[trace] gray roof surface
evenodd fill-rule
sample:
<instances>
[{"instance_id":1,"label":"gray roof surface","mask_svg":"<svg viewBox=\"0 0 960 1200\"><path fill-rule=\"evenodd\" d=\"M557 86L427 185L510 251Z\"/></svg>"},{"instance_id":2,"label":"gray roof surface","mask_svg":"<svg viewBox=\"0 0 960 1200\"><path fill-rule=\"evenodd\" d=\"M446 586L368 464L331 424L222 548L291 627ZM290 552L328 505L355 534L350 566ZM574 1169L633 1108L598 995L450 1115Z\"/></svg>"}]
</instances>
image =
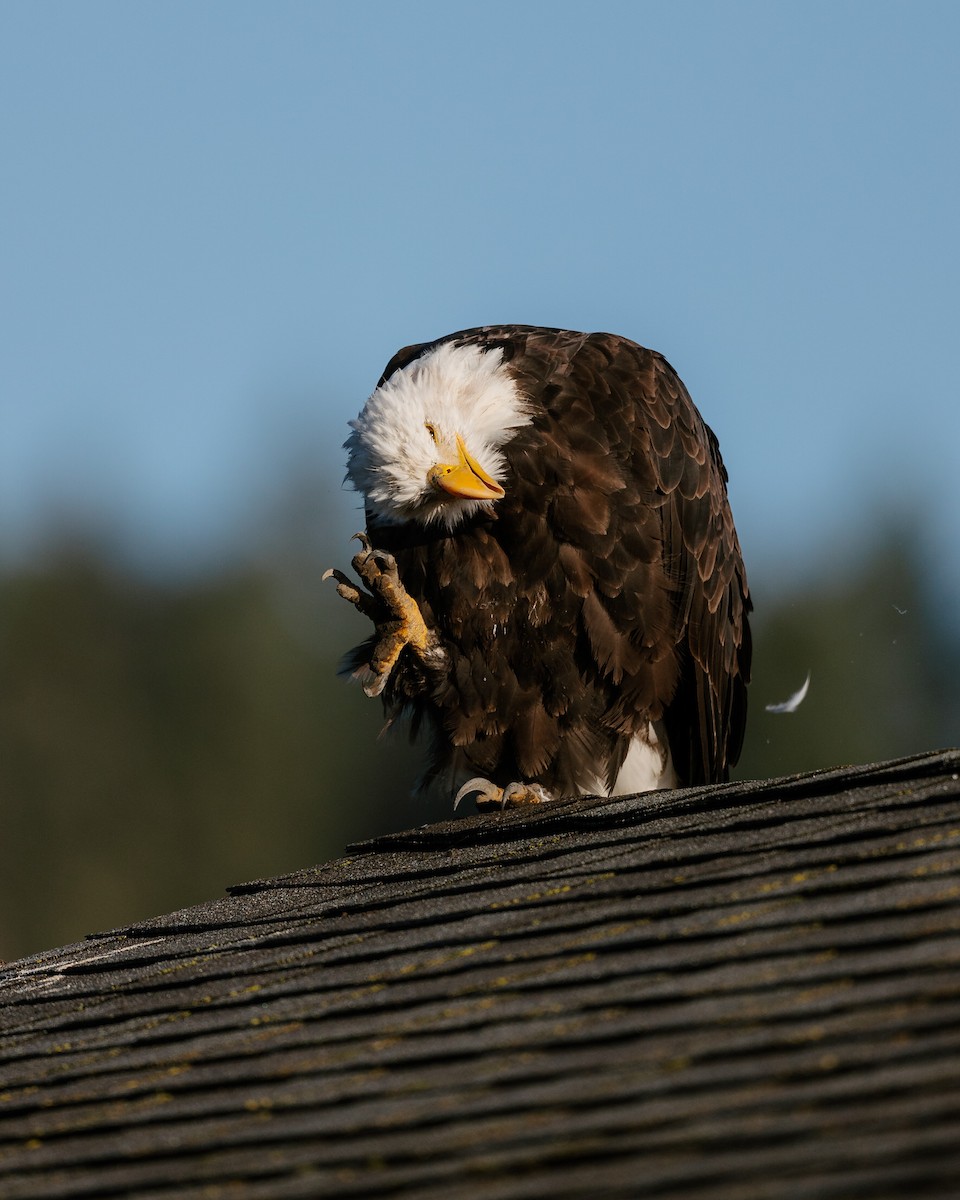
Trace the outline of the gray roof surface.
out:
<instances>
[{"instance_id":1,"label":"gray roof surface","mask_svg":"<svg viewBox=\"0 0 960 1200\"><path fill-rule=\"evenodd\" d=\"M0 1193L1 1197L373 1197L742 1197L956 1196L960 1189L960 752L950 751L874 766L627 798L583 800L438 824L357 846L343 859L285 877L240 886L228 897L9 965L0 975Z\"/></svg>"}]
</instances>

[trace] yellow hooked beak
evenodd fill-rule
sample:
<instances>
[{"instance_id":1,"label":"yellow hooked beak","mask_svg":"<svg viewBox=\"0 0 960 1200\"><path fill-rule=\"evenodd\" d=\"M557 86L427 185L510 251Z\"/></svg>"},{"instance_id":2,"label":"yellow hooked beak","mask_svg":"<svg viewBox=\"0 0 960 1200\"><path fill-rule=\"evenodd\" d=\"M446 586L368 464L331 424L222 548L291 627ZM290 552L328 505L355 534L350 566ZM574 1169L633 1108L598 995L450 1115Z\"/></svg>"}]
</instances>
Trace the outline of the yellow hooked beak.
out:
<instances>
[{"instance_id":1,"label":"yellow hooked beak","mask_svg":"<svg viewBox=\"0 0 960 1200\"><path fill-rule=\"evenodd\" d=\"M457 464L437 464L428 472L428 478L431 483L452 495L464 498L486 500L492 500L500 498L505 494L504 490L482 467L469 453L461 436L456 436L459 460Z\"/></svg>"}]
</instances>

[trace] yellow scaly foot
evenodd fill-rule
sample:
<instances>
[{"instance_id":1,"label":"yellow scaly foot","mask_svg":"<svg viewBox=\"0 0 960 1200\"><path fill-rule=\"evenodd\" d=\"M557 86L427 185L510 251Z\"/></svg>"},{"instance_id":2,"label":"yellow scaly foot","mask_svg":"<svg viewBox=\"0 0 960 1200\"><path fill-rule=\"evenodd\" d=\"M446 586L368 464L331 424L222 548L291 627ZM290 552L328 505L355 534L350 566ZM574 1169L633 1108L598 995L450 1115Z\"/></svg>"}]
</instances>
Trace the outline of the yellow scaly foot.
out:
<instances>
[{"instance_id":1,"label":"yellow scaly foot","mask_svg":"<svg viewBox=\"0 0 960 1200\"><path fill-rule=\"evenodd\" d=\"M373 621L376 628L377 638L367 670L361 678L364 692L369 696L376 696L382 692L402 650L409 645L425 666L437 668L445 656L435 636L425 623L417 603L405 590L399 578L395 559L391 554L376 550L365 533L357 533L354 537L361 542L361 549L352 560L352 566L369 590L364 592L340 570L331 568L324 572L322 579L334 578L337 582L337 592Z\"/></svg>"}]
</instances>

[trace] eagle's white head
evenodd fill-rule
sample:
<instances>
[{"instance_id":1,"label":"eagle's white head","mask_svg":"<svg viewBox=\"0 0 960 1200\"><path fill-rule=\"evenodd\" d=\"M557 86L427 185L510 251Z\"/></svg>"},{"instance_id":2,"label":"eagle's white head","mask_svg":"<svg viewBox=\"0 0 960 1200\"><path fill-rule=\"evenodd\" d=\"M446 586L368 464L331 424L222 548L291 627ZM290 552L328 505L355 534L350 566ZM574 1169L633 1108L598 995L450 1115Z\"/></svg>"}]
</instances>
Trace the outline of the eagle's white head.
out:
<instances>
[{"instance_id":1,"label":"eagle's white head","mask_svg":"<svg viewBox=\"0 0 960 1200\"><path fill-rule=\"evenodd\" d=\"M531 413L513 377L503 363L501 350L444 342L394 373L371 395L351 427L353 431L345 444L348 454L347 478L377 517L396 524L412 520L424 524L441 523L451 530L479 508L488 507L505 494L507 467L501 449L518 428L531 423Z\"/></svg>"}]
</instances>

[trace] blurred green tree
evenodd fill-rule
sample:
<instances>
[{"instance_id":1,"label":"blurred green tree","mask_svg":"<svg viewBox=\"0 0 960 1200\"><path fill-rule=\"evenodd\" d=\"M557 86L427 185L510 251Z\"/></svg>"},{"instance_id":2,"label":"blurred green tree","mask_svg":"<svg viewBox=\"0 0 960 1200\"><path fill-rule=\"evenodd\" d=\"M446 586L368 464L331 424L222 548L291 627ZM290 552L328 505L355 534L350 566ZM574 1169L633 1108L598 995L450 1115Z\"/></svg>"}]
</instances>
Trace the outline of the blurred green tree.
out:
<instances>
[{"instance_id":1,"label":"blurred green tree","mask_svg":"<svg viewBox=\"0 0 960 1200\"><path fill-rule=\"evenodd\" d=\"M4 827L0 876L0 957L6 959L217 895L229 883L298 868L340 854L345 842L415 822L420 815L410 797L416 762L402 739L392 739L372 753L382 723L379 708L335 676L337 659L363 627L332 594L327 605L318 593L311 640L290 630L274 578L254 568L176 586L160 586L111 569L98 553L86 550L7 576L0 584L0 787Z\"/></svg>"}]
</instances>

